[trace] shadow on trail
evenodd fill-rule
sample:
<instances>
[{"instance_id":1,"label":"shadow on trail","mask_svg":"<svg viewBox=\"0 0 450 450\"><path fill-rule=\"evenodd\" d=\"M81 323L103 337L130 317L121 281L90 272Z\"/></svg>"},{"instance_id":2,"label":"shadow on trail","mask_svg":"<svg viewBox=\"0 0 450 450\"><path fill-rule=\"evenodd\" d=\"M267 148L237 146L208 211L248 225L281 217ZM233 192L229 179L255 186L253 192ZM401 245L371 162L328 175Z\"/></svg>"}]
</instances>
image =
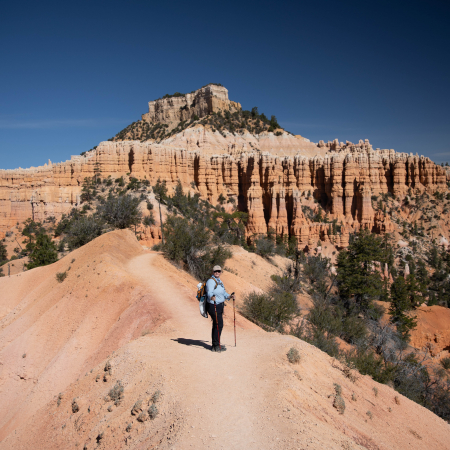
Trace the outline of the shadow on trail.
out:
<instances>
[{"instance_id":1,"label":"shadow on trail","mask_svg":"<svg viewBox=\"0 0 450 450\"><path fill-rule=\"evenodd\" d=\"M202 347L209 350L212 347L204 341L202 340L197 340L181 338L176 338L178 339L172 339L172 341L179 342L177 343L189 346L197 346Z\"/></svg>"}]
</instances>

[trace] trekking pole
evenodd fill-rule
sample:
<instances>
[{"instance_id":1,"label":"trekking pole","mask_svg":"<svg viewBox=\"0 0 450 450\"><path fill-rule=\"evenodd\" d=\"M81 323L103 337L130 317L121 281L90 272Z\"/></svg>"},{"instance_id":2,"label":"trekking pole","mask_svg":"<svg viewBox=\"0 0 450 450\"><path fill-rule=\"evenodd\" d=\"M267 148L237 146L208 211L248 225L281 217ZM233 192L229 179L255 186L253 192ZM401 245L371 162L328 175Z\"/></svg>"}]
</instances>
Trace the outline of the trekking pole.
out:
<instances>
[{"instance_id":1,"label":"trekking pole","mask_svg":"<svg viewBox=\"0 0 450 450\"><path fill-rule=\"evenodd\" d=\"M236 346L236 327L235 310L235 299L233 296L233 304L234 320L234 330L235 344L235 348Z\"/></svg>"},{"instance_id":2,"label":"trekking pole","mask_svg":"<svg viewBox=\"0 0 450 450\"><path fill-rule=\"evenodd\" d=\"M219 344L219 348L221 351L220 336L218 321L217 311L215 297L214 298L215 314L217 327L218 335Z\"/></svg>"}]
</instances>

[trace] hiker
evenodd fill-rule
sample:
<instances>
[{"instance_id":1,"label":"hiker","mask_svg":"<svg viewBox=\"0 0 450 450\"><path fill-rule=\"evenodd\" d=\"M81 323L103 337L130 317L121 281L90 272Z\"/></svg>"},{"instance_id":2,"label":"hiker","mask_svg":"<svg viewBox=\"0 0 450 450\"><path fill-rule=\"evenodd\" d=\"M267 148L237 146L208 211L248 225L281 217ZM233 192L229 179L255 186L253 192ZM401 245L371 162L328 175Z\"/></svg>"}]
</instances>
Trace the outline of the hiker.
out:
<instances>
[{"instance_id":1,"label":"hiker","mask_svg":"<svg viewBox=\"0 0 450 450\"><path fill-rule=\"evenodd\" d=\"M212 346L211 350L214 352L219 352L227 350L224 346L220 344L220 337L219 333L221 334L223 327L223 318L224 304L225 300L229 300L234 298L234 293L231 295L226 292L220 277L222 271L220 266L217 265L213 267L213 274L206 284L208 307L208 312L212 320Z\"/></svg>"}]
</instances>

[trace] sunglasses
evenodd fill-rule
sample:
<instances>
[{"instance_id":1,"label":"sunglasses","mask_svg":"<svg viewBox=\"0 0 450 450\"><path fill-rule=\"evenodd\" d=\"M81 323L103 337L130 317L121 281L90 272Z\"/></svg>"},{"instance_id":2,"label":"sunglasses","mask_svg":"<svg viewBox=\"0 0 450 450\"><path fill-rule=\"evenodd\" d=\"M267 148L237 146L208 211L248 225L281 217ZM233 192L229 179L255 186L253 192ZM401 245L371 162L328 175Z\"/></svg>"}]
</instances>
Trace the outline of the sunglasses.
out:
<instances>
[{"instance_id":1,"label":"sunglasses","mask_svg":"<svg viewBox=\"0 0 450 450\"><path fill-rule=\"evenodd\" d=\"M214 273L221 273L221 271L214 271Z\"/></svg>"}]
</instances>

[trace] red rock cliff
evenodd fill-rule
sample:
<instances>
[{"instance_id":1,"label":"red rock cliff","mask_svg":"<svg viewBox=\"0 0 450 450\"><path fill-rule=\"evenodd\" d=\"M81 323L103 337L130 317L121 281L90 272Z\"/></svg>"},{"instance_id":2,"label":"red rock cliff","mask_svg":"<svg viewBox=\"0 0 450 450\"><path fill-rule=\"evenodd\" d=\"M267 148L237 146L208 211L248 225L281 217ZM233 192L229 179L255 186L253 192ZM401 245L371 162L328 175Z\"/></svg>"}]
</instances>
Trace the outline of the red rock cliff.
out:
<instances>
[{"instance_id":1,"label":"red rock cliff","mask_svg":"<svg viewBox=\"0 0 450 450\"><path fill-rule=\"evenodd\" d=\"M58 218L80 203L81 186L85 177L92 177L97 170L101 177L119 177L128 173L137 178L147 178L153 185L159 177L172 188L179 180L187 190L194 184L202 196L213 202L222 194L227 198L234 197L239 209L249 213L247 235L266 233L272 227L279 236L295 235L301 246L312 245L320 239L325 242L330 240L339 246L347 246L349 229L367 228L376 232L390 231L392 225L382 213L374 214L370 196L390 192L396 196L404 196L409 189L432 190L446 187L446 174L444 168L436 165L429 158L397 153L392 150L373 150L367 141L358 144L322 145L328 152L323 156L281 156L262 151L242 152L233 156L229 154L211 155L160 144L125 141L121 142L104 142L84 157L75 156L69 161L28 169L0 170L0 236L15 224L31 217L38 221L50 216ZM330 224L312 223L304 217L301 206L308 203L310 196L315 197L329 214L330 219L337 219L343 226L340 235L334 235Z\"/></svg>"}]
</instances>

